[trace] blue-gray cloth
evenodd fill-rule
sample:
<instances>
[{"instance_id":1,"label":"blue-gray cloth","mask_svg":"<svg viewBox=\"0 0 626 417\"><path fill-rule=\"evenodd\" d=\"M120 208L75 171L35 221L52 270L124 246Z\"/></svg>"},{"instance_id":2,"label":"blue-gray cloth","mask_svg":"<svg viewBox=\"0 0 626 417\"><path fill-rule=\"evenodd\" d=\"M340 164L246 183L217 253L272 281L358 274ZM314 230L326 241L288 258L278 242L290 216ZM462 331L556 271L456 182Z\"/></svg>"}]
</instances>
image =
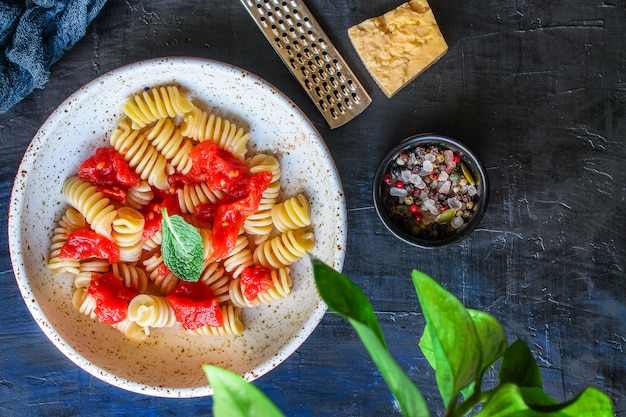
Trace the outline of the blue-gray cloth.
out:
<instances>
[{"instance_id":1,"label":"blue-gray cloth","mask_svg":"<svg viewBox=\"0 0 626 417\"><path fill-rule=\"evenodd\" d=\"M104 5L107 0L27 0L26 2L0 1L0 114L5 112L37 88L42 88L49 78L51 66L86 33L86 29Z\"/></svg>"}]
</instances>

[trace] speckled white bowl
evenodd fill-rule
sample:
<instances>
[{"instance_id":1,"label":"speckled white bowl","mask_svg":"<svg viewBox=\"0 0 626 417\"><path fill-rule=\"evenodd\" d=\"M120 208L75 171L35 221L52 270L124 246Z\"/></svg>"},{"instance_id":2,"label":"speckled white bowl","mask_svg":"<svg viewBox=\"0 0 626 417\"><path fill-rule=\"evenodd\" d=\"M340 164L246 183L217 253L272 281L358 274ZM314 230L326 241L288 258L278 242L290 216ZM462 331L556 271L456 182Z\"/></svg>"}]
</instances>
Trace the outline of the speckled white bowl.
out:
<instances>
[{"instance_id":1,"label":"speckled white bowl","mask_svg":"<svg viewBox=\"0 0 626 417\"><path fill-rule=\"evenodd\" d=\"M285 96L263 80L243 70L226 64L197 58L178 57L142 61L105 74L81 88L55 110L34 137L19 168L12 193L8 223L10 252L17 283L27 306L38 325L57 348L76 364L94 376L123 389L148 395L166 397L196 397L213 394L200 365L212 364L233 370L251 381L275 368L299 347L313 331L326 312L326 306L317 294L309 258L300 259L292 268L293 292L290 297L275 304L244 310L243 319L247 328L242 336L199 337L186 335L178 328L154 331L145 343L138 344L128 341L117 329L96 322L78 312L71 303L72 277L68 275L51 275L46 266L53 229L66 207L61 194L62 184L97 147L107 145L110 132L121 115L121 106L130 96L146 87L175 83L197 104L250 130L250 152L271 152L279 158L282 167L281 182L285 195L290 196L302 191L310 198L316 243L312 254L341 271L345 254L347 224L345 202L340 179L333 161L322 138L304 114Z\"/></svg>"}]
</instances>

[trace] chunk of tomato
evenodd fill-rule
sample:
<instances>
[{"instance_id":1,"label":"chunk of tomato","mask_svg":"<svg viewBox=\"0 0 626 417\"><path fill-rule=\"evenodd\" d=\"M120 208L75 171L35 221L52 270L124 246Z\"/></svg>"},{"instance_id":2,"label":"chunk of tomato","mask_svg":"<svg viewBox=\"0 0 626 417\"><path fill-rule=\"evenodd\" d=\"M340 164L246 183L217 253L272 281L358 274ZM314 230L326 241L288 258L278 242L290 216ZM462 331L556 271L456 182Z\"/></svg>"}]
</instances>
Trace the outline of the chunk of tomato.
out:
<instances>
[{"instance_id":1,"label":"chunk of tomato","mask_svg":"<svg viewBox=\"0 0 626 417\"><path fill-rule=\"evenodd\" d=\"M94 312L101 323L108 324L114 324L122 321L126 318L129 301L138 293L134 289L125 287L121 280L112 273L108 272L101 275L94 274L87 292L95 299L96 305Z\"/></svg>"},{"instance_id":2,"label":"chunk of tomato","mask_svg":"<svg viewBox=\"0 0 626 417\"><path fill-rule=\"evenodd\" d=\"M259 172L246 177L244 181L233 192L228 194L225 198L219 201L215 210L212 231L211 243L213 252L208 260L210 262L222 259L232 252L236 242L240 230L247 216L257 211L263 193L267 188L272 178L272 172Z\"/></svg>"},{"instance_id":3,"label":"chunk of tomato","mask_svg":"<svg viewBox=\"0 0 626 417\"><path fill-rule=\"evenodd\" d=\"M118 263L120 256L120 251L116 244L107 238L102 236L91 230L87 229L81 229L71 232L66 241L61 248L58 256L63 259L73 259L77 260L95 257L95 258L108 260L111 264Z\"/></svg>"},{"instance_id":4,"label":"chunk of tomato","mask_svg":"<svg viewBox=\"0 0 626 417\"><path fill-rule=\"evenodd\" d=\"M129 188L136 185L140 182L140 178L130 167L125 159L113 147L103 147L97 149L94 155L91 156L80 165L78 172L78 177L93 184L108 197L125 203L126 192Z\"/></svg>"},{"instance_id":5,"label":"chunk of tomato","mask_svg":"<svg viewBox=\"0 0 626 417\"><path fill-rule=\"evenodd\" d=\"M173 310L177 321L180 322L185 329L192 330L207 325L213 327L223 327L223 316L218 302L210 288L201 282L180 281L176 288L165 297Z\"/></svg>"},{"instance_id":6,"label":"chunk of tomato","mask_svg":"<svg viewBox=\"0 0 626 417\"><path fill-rule=\"evenodd\" d=\"M271 278L271 269L266 267L258 266L253 266L251 267L247 267L242 271L240 280L242 288L244 289L243 294L247 300L252 301L257 299L259 293L266 291L275 286Z\"/></svg>"},{"instance_id":7,"label":"chunk of tomato","mask_svg":"<svg viewBox=\"0 0 626 417\"><path fill-rule=\"evenodd\" d=\"M197 144L189 155L192 162L192 167L188 174L191 179L197 183L206 182L211 189L227 191L245 178L247 171L247 167L244 162L238 159L229 152L219 147L215 142L208 141Z\"/></svg>"},{"instance_id":8,"label":"chunk of tomato","mask_svg":"<svg viewBox=\"0 0 626 417\"><path fill-rule=\"evenodd\" d=\"M145 241L149 239L161 229L161 222L162 218L161 209L166 208L168 215L180 214L181 210L178 201L178 196L174 194L172 195L168 195L158 199L161 200L154 202L145 207L142 211L145 221L142 239Z\"/></svg>"}]
</instances>

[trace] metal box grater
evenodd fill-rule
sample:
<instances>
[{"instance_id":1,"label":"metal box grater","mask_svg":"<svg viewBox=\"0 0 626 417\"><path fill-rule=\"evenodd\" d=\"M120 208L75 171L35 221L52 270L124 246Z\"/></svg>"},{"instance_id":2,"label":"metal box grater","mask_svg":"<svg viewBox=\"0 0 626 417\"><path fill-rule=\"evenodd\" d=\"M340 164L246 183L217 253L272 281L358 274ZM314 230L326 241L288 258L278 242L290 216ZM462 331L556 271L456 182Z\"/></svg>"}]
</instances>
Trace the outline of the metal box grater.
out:
<instances>
[{"instance_id":1,"label":"metal box grater","mask_svg":"<svg viewBox=\"0 0 626 417\"><path fill-rule=\"evenodd\" d=\"M280 1L274 0L241 0L244 5L267 39L323 115L332 129L341 126L359 114L371 103L371 99L367 93L303 2L299 0Z\"/></svg>"}]
</instances>

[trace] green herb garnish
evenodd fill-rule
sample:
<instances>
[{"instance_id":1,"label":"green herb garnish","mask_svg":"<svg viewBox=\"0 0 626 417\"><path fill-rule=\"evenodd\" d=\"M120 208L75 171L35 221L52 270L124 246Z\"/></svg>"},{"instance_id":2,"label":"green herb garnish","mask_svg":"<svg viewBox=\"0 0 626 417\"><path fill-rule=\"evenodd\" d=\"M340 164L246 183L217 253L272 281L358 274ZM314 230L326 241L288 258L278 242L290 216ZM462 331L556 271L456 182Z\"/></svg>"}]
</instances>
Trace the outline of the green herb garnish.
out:
<instances>
[{"instance_id":1,"label":"green herb garnish","mask_svg":"<svg viewBox=\"0 0 626 417\"><path fill-rule=\"evenodd\" d=\"M162 219L161 223L162 235L162 254L165 265L181 280L195 282L199 280L203 267L204 247L202 239L197 229L188 223L180 215L174 215L170 217L167 213L166 209L162 209Z\"/></svg>"}]
</instances>

